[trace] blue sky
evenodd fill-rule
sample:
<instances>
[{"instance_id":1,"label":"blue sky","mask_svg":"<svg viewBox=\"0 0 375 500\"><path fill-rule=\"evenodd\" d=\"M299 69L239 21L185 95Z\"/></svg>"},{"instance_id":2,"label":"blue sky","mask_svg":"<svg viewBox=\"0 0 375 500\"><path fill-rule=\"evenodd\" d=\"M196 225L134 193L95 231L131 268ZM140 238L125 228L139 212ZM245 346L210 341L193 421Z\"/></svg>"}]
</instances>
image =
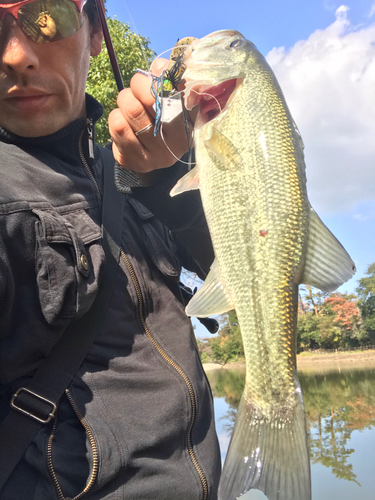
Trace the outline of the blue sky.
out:
<instances>
[{"instance_id":1,"label":"blue sky","mask_svg":"<svg viewBox=\"0 0 375 500\"><path fill-rule=\"evenodd\" d=\"M178 38L189 36L201 37L217 29L236 29L252 41L267 58L279 81L293 116L301 132L305 145L309 197L312 205L326 224L346 248L356 263L357 273L353 279L341 287L340 291L355 291L356 280L362 277L368 265L375 261L375 0L352 0L343 2L332 0L272 0L202 1L192 0L186 4L149 1L107 0L108 14L130 24L133 30L150 39L151 47L159 54L174 45Z\"/></svg>"}]
</instances>

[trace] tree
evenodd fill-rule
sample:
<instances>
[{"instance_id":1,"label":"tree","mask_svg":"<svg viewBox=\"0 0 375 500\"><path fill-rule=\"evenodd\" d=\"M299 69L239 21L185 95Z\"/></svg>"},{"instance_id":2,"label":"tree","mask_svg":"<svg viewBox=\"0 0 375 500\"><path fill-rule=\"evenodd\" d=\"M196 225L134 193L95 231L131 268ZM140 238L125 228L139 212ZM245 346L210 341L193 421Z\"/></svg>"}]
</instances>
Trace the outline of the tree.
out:
<instances>
[{"instance_id":1,"label":"tree","mask_svg":"<svg viewBox=\"0 0 375 500\"><path fill-rule=\"evenodd\" d=\"M326 315L334 317L333 322L339 329L336 342L337 340L340 347L353 347L359 345L359 334L361 322L361 318L360 311L357 306L357 297L353 294L350 295L346 294L334 293L325 299L324 304Z\"/></svg>"},{"instance_id":2,"label":"tree","mask_svg":"<svg viewBox=\"0 0 375 500\"><path fill-rule=\"evenodd\" d=\"M362 314L363 324L362 331L360 334L361 338L363 344L375 344L375 261L369 265L365 274L366 276L358 281L357 293L359 298L358 302L358 306Z\"/></svg>"},{"instance_id":3,"label":"tree","mask_svg":"<svg viewBox=\"0 0 375 500\"><path fill-rule=\"evenodd\" d=\"M309 309L313 311L315 315L319 315L321 308L323 307L324 301L328 294L319 290L313 288L312 286L304 285L301 289L301 293L303 293L303 298L306 303L302 302L304 305L307 304Z\"/></svg>"},{"instance_id":4,"label":"tree","mask_svg":"<svg viewBox=\"0 0 375 500\"><path fill-rule=\"evenodd\" d=\"M350 295L346 294L334 293L330 294L319 292L313 292L309 286L304 298L310 307L299 310L298 329L297 341L298 351L301 345L310 349L319 347L328 349L360 345L361 340L361 316L360 311L357 306L357 297L353 294Z\"/></svg>"},{"instance_id":5,"label":"tree","mask_svg":"<svg viewBox=\"0 0 375 500\"><path fill-rule=\"evenodd\" d=\"M322 314L324 314L324 301L328 294L320 291L310 286L306 285L300 288L300 297L299 301L301 305L299 309L297 328L297 352L301 351L301 347L309 349L314 349L322 346L322 332L325 337L326 343L329 339L328 338L331 334L326 319L322 318Z\"/></svg>"},{"instance_id":6,"label":"tree","mask_svg":"<svg viewBox=\"0 0 375 500\"><path fill-rule=\"evenodd\" d=\"M297 352L301 351L301 347L312 349L316 348L320 346L319 316L312 311L308 311L298 316L297 331Z\"/></svg>"},{"instance_id":7,"label":"tree","mask_svg":"<svg viewBox=\"0 0 375 500\"><path fill-rule=\"evenodd\" d=\"M200 352L202 361L211 357L213 361L223 364L232 361L236 361L240 358L244 358L244 353L242 339L237 317L235 311L230 311L229 313L222 315L220 322L221 324L221 328L217 336L208 340L210 351L209 353L207 343L199 345ZM203 356L206 352L207 356Z\"/></svg>"},{"instance_id":8,"label":"tree","mask_svg":"<svg viewBox=\"0 0 375 500\"><path fill-rule=\"evenodd\" d=\"M365 301L374 296L375 296L375 262L369 265L365 274L367 277L362 278L358 281L359 285L356 290L360 299L360 303Z\"/></svg>"},{"instance_id":9,"label":"tree","mask_svg":"<svg viewBox=\"0 0 375 500\"><path fill-rule=\"evenodd\" d=\"M129 86L131 77L133 76L137 68L148 70L152 60L156 55L149 47L149 39L136 34L130 29L129 24L120 21L116 19L107 18L108 27L110 32L114 48L125 87ZM104 113L102 118L98 123L96 127L96 141L103 145L111 139L108 130L108 118L110 111L116 107L116 103L118 92L106 47L104 46L100 55L92 59L88 76L86 90L89 94L93 95L104 107Z\"/></svg>"},{"instance_id":10,"label":"tree","mask_svg":"<svg viewBox=\"0 0 375 500\"><path fill-rule=\"evenodd\" d=\"M370 296L367 300L362 303L359 303L359 308L360 308L363 320L363 328L360 334L363 344L375 344L375 296Z\"/></svg>"},{"instance_id":11,"label":"tree","mask_svg":"<svg viewBox=\"0 0 375 500\"><path fill-rule=\"evenodd\" d=\"M363 328L361 333L362 339L362 343L375 343L375 262L370 265L365 273L366 277L362 278L358 281L359 285L356 290L359 298L358 302L358 306L361 312L363 321Z\"/></svg>"}]
</instances>

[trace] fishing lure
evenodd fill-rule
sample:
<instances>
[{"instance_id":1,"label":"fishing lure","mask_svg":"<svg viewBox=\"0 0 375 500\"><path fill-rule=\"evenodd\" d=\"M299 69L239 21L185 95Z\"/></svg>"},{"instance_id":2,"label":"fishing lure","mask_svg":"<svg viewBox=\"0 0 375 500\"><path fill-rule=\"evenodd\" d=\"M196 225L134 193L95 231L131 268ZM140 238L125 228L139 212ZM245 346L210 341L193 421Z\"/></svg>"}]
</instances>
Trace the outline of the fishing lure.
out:
<instances>
[{"instance_id":1,"label":"fishing lure","mask_svg":"<svg viewBox=\"0 0 375 500\"><path fill-rule=\"evenodd\" d=\"M178 85L182 82L182 78L185 71L186 67L183 61L184 52L187 46L191 44L196 39L192 37L187 37L178 40L171 53L169 68L162 72L161 76L156 76L149 72L137 68L136 71L150 78L151 82L150 90L155 102L154 106L156 117L155 115L154 137L158 134L161 128L161 123L170 121L174 118L182 111L187 139L190 148L191 136L190 132L189 117L184 104L181 93L178 89ZM165 110L167 101L168 111Z\"/></svg>"}]
</instances>

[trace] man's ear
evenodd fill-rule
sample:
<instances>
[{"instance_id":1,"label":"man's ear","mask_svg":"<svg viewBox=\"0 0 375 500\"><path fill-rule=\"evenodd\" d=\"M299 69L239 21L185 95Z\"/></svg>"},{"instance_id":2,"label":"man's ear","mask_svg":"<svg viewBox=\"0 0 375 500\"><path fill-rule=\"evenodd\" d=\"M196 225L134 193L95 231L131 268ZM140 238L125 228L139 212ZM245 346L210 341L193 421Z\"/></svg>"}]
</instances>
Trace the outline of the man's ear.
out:
<instances>
[{"instance_id":1,"label":"man's ear","mask_svg":"<svg viewBox=\"0 0 375 500\"><path fill-rule=\"evenodd\" d=\"M94 57L100 54L101 50L102 50L103 36L102 30L99 28L94 28L91 30L90 37L90 46L91 48L90 55Z\"/></svg>"}]
</instances>

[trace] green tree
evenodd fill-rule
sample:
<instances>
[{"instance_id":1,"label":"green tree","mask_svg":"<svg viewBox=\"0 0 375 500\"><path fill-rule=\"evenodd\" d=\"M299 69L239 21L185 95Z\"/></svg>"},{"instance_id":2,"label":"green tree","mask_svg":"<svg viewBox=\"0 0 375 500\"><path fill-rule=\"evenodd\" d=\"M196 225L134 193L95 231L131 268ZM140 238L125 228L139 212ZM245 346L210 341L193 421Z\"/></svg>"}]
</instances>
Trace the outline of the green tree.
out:
<instances>
[{"instance_id":1,"label":"green tree","mask_svg":"<svg viewBox=\"0 0 375 500\"><path fill-rule=\"evenodd\" d=\"M108 27L110 32L114 48L125 87L129 86L130 80L137 68L148 70L155 54L149 46L150 42L149 39L136 34L130 29L129 24L121 22L117 19L107 18ZM106 47L104 46L100 55L92 59L88 76L86 91L97 99L104 106L104 113L102 118L98 123L96 127L96 141L103 145L109 141L110 137L108 129L108 118L110 111L116 107L116 103L118 92Z\"/></svg>"},{"instance_id":2,"label":"green tree","mask_svg":"<svg viewBox=\"0 0 375 500\"><path fill-rule=\"evenodd\" d=\"M319 347L321 342L320 341L319 318L313 311L308 311L303 314L299 314L298 318L297 335L297 351L301 351L301 347L309 349L313 349Z\"/></svg>"},{"instance_id":3,"label":"green tree","mask_svg":"<svg viewBox=\"0 0 375 500\"><path fill-rule=\"evenodd\" d=\"M322 315L324 311L324 301L328 294L307 285L300 288L300 306L298 310L297 337L297 353L302 349L300 348L313 349L320 347L322 343L320 327L322 323L326 326L327 321L322 321Z\"/></svg>"},{"instance_id":4,"label":"green tree","mask_svg":"<svg viewBox=\"0 0 375 500\"><path fill-rule=\"evenodd\" d=\"M211 352L210 356L213 361L223 364L232 361L236 361L240 358L244 358L244 353L242 339L237 317L235 311L230 311L229 313L222 315L220 322L221 326L218 336L215 337L208 340ZM201 357L207 346L200 346Z\"/></svg>"},{"instance_id":5,"label":"green tree","mask_svg":"<svg viewBox=\"0 0 375 500\"><path fill-rule=\"evenodd\" d=\"M358 280L359 285L356 290L359 298L358 302L358 306L361 312L363 321L363 330L360 335L363 344L375 344L375 262L369 265L365 274L366 276Z\"/></svg>"}]
</instances>

